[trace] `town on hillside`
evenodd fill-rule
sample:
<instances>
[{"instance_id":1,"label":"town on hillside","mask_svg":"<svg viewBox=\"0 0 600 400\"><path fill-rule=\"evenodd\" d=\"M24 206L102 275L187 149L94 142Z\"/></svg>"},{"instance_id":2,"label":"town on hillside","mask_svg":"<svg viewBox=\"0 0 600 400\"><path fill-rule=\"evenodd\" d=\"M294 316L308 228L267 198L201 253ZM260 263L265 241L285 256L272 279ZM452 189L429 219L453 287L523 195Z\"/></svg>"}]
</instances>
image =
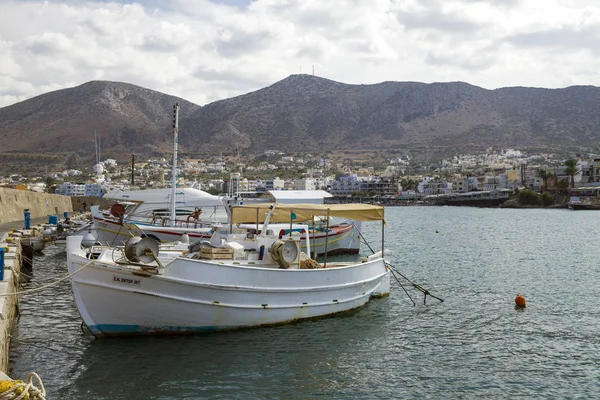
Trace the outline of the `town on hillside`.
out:
<instances>
[{"instance_id":1,"label":"town on hillside","mask_svg":"<svg viewBox=\"0 0 600 400\"><path fill-rule=\"evenodd\" d=\"M270 149L247 163L238 157L217 155L209 158L188 158L180 160L177 172L177 185L199 189L215 194L259 193L272 190L326 190L338 199L347 197L388 204L415 203L426 202L439 204L439 200L486 195L503 198L525 188L537 193L549 192L554 197L597 195L596 187L600 189L600 155L578 154L566 159L550 154L529 155L515 149L489 150L482 154L465 154L442 160L433 165L418 164L407 155L385 160L354 163L349 159L332 161L324 157L308 154L292 155ZM26 176L18 174L0 177L0 185L20 189L62 194L68 196L90 196L101 197L109 191L170 187L172 180L172 160L165 158L138 160L133 155L130 163L119 163L112 159L100 160L87 171L72 169L51 172L43 176Z\"/></svg>"}]
</instances>

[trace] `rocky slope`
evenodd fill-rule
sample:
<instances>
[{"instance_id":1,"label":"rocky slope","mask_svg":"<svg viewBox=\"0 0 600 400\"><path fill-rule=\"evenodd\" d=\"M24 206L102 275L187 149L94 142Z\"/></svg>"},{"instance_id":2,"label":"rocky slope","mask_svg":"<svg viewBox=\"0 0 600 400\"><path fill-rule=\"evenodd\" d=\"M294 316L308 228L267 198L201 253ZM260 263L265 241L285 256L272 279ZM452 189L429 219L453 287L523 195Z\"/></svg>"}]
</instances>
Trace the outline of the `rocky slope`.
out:
<instances>
[{"instance_id":1,"label":"rocky slope","mask_svg":"<svg viewBox=\"0 0 600 400\"><path fill-rule=\"evenodd\" d=\"M309 75L293 75L266 88L240 96L212 103L202 107L178 98L125 83L93 81L74 88L55 91L0 109L0 152L47 152L70 151L94 154L94 131L102 137L103 154L147 154L169 152L171 144L172 105L177 101L180 105L180 149L186 153L242 150L246 153L259 153L267 148L294 152L326 152L347 149L396 149L418 155L426 151L440 156L482 150L488 147L512 147L543 151L595 149L600 138L600 88L589 86L575 86L562 89L546 89L517 87L488 90L461 82L440 83L386 82L370 85L349 85Z\"/></svg>"}]
</instances>

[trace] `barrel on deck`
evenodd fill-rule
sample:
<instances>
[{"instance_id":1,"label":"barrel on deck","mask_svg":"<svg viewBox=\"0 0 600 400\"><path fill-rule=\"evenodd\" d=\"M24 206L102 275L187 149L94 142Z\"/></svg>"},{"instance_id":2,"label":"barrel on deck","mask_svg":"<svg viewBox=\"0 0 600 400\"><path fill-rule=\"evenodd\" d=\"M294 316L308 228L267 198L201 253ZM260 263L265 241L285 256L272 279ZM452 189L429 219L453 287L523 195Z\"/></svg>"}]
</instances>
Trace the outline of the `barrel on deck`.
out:
<instances>
[{"instance_id":1,"label":"barrel on deck","mask_svg":"<svg viewBox=\"0 0 600 400\"><path fill-rule=\"evenodd\" d=\"M58 216L56 215L50 215L48 216L49 220L49 224L54 224L54 225L58 224Z\"/></svg>"}]
</instances>

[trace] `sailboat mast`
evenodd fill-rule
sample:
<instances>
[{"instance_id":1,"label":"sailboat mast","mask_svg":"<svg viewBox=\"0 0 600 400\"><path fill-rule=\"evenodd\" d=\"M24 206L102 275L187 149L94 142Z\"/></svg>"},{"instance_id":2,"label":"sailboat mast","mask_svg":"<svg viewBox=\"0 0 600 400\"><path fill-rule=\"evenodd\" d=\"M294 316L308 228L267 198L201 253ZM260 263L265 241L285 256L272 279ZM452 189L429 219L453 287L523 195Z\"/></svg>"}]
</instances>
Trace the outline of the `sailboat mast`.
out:
<instances>
[{"instance_id":1,"label":"sailboat mast","mask_svg":"<svg viewBox=\"0 0 600 400\"><path fill-rule=\"evenodd\" d=\"M178 136L178 118L179 106L177 102L172 109L174 109L173 124L173 153L172 176L171 200L170 209L171 214L170 219L170 226L173 227L175 226L176 214L176 201L177 167Z\"/></svg>"}]
</instances>

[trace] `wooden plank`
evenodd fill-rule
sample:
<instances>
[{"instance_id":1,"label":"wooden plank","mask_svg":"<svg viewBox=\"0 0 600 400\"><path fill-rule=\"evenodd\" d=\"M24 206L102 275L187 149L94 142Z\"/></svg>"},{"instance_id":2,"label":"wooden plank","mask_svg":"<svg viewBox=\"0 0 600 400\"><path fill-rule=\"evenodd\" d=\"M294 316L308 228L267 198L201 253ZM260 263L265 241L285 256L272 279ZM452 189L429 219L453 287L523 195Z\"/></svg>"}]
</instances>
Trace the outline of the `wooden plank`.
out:
<instances>
[{"instance_id":1,"label":"wooden plank","mask_svg":"<svg viewBox=\"0 0 600 400\"><path fill-rule=\"evenodd\" d=\"M220 259L233 259L233 254L216 254L200 252L200 258L205 259L215 260Z\"/></svg>"},{"instance_id":2,"label":"wooden plank","mask_svg":"<svg viewBox=\"0 0 600 400\"><path fill-rule=\"evenodd\" d=\"M212 254L226 254L233 255L234 251L234 249L230 248L217 248L205 246L203 246L199 249L201 253Z\"/></svg>"}]
</instances>

